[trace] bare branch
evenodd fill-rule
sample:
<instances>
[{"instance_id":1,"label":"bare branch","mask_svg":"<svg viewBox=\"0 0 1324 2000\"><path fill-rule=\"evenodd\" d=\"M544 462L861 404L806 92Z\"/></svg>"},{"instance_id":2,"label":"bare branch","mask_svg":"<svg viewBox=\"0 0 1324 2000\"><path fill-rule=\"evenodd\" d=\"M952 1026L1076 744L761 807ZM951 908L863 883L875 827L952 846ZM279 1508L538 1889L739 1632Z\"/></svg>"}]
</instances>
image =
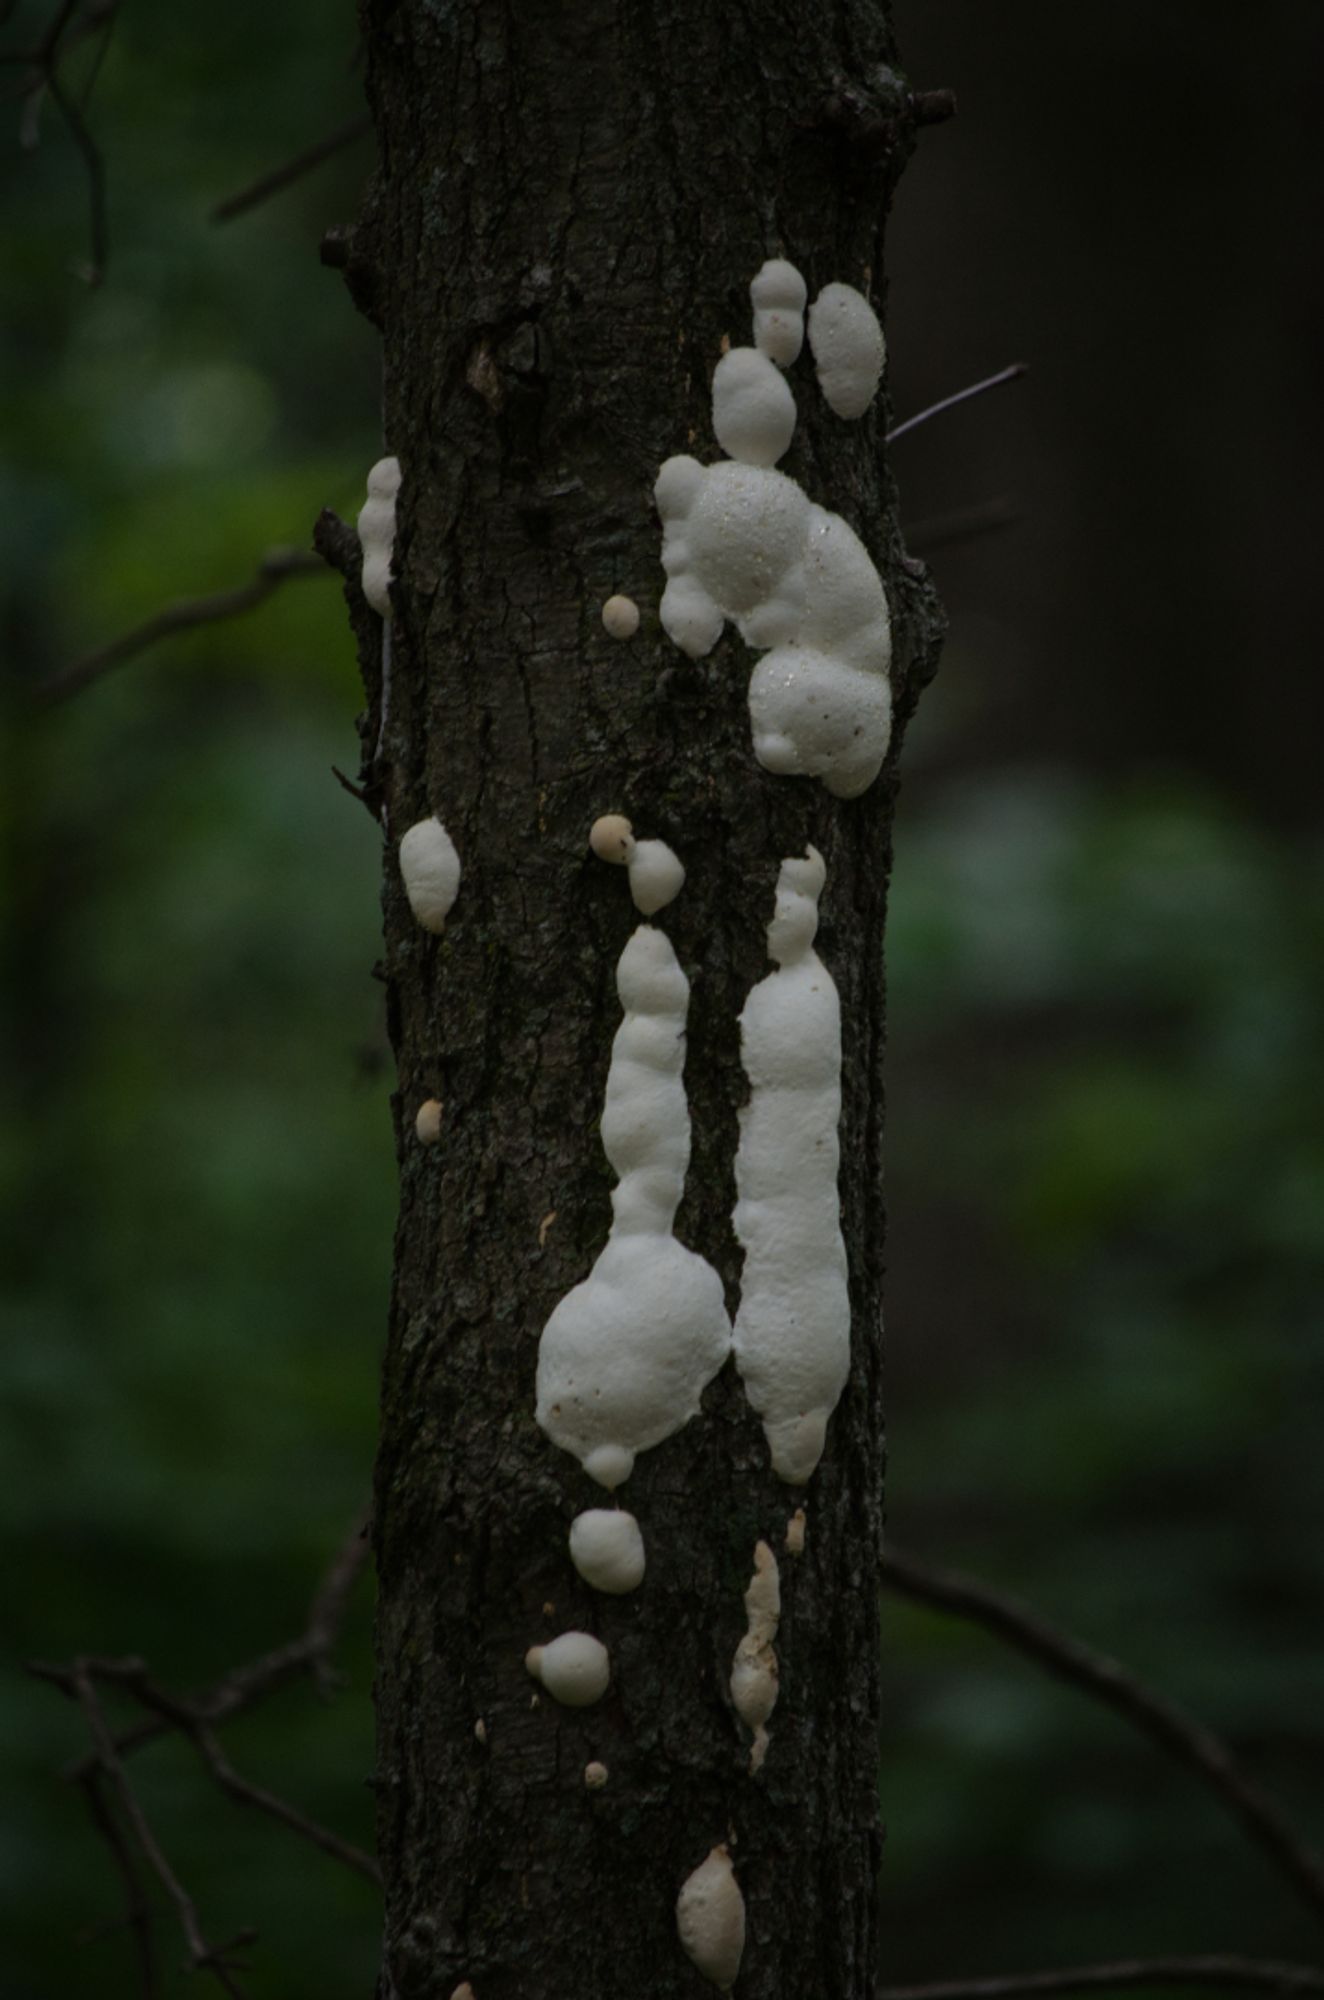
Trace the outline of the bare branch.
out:
<instances>
[{"instance_id":1,"label":"bare branch","mask_svg":"<svg viewBox=\"0 0 1324 2000\"><path fill-rule=\"evenodd\" d=\"M939 414L990 390L1024 376L1028 371L1028 364L1017 362L988 377L976 382L925 408L896 426L886 434L886 442L890 444Z\"/></svg>"},{"instance_id":2,"label":"bare branch","mask_svg":"<svg viewBox=\"0 0 1324 2000\"><path fill-rule=\"evenodd\" d=\"M878 2000L1018 2000L1019 1996L1047 1995L1175 1984L1189 1984L1270 1991L1286 1995L1324 1993L1324 1969L1232 1955L1201 1955L1122 1960L1026 1974L881 1988Z\"/></svg>"},{"instance_id":3,"label":"bare branch","mask_svg":"<svg viewBox=\"0 0 1324 2000\"><path fill-rule=\"evenodd\" d=\"M260 604L284 583L295 577L324 574L327 568L321 557L309 551L275 547L264 556L252 581L230 590L177 601L117 639L87 655L45 682L36 692L37 705L48 708L75 695L104 674L172 634L239 616Z\"/></svg>"},{"instance_id":4,"label":"bare branch","mask_svg":"<svg viewBox=\"0 0 1324 2000\"><path fill-rule=\"evenodd\" d=\"M137 1955L143 2000L158 2000L159 1988L151 1929L151 1914L133 1854L104 1795L104 1772L99 1764L82 1779L81 1786L93 1824L105 1840L124 1883L127 1923L133 1935Z\"/></svg>"},{"instance_id":5,"label":"bare branch","mask_svg":"<svg viewBox=\"0 0 1324 2000\"><path fill-rule=\"evenodd\" d=\"M1025 1654L1054 1675L1101 1700L1207 1783L1250 1839L1261 1848L1317 1916L1324 1913L1324 1863L1288 1822L1278 1805L1239 1766L1223 1741L1165 1698L1151 1691L1126 1667L1052 1627L1022 1603L960 1573L932 1568L893 1548L884 1551L882 1569L884 1585L939 1610L974 1621Z\"/></svg>"},{"instance_id":6,"label":"bare branch","mask_svg":"<svg viewBox=\"0 0 1324 2000\"><path fill-rule=\"evenodd\" d=\"M211 211L210 220L218 225L250 211L274 195L294 184L327 160L352 145L372 129L372 120L370 114L362 114L338 128L330 134L220 203Z\"/></svg>"}]
</instances>

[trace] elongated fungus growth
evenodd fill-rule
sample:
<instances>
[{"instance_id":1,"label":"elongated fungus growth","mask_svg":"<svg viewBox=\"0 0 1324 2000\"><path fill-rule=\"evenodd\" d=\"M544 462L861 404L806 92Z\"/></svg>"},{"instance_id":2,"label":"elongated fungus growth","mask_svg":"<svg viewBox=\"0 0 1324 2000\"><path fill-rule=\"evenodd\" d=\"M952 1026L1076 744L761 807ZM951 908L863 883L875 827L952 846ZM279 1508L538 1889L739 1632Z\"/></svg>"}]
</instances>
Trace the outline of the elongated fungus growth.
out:
<instances>
[{"instance_id":1,"label":"elongated fungus growth","mask_svg":"<svg viewBox=\"0 0 1324 2000\"><path fill-rule=\"evenodd\" d=\"M704 1977L725 1992L734 1985L743 1955L746 1924L744 1902L726 1845L717 1845L687 1879L679 1892L676 1908L678 1934L684 1950Z\"/></svg>"},{"instance_id":2,"label":"elongated fungus growth","mask_svg":"<svg viewBox=\"0 0 1324 2000\"><path fill-rule=\"evenodd\" d=\"M451 2000L475 2000L474 1990L470 1982L466 1980L454 1990L451 1996Z\"/></svg>"},{"instance_id":3,"label":"elongated fungus growth","mask_svg":"<svg viewBox=\"0 0 1324 2000\"><path fill-rule=\"evenodd\" d=\"M774 1648L780 1617L780 1578L775 1556L769 1545L761 1539L754 1548L754 1575L743 1597L749 1626L736 1649L729 1683L733 1706L754 1737L749 1766L751 1775L756 1775L763 1766L769 1743L767 1724L778 1697L778 1663Z\"/></svg>"},{"instance_id":4,"label":"elongated fungus growth","mask_svg":"<svg viewBox=\"0 0 1324 2000\"><path fill-rule=\"evenodd\" d=\"M607 1784L609 1777L608 1767L600 1761L594 1760L586 1764L583 1776L585 1786L591 1790L602 1789Z\"/></svg>"},{"instance_id":5,"label":"elongated fungus growth","mask_svg":"<svg viewBox=\"0 0 1324 2000\"><path fill-rule=\"evenodd\" d=\"M610 1677L609 1654L601 1642L589 1634L573 1631L562 1634L546 1645L531 1647L525 1657L526 1668L556 1701L566 1706L579 1707L591 1705L605 1693Z\"/></svg>"},{"instance_id":6,"label":"elongated fungus growth","mask_svg":"<svg viewBox=\"0 0 1324 2000\"><path fill-rule=\"evenodd\" d=\"M643 915L652 915L672 901L679 892L685 881L685 867L666 843L658 840L635 840L629 820L619 814L601 816L590 829L590 848L601 860L627 866L629 884L633 901Z\"/></svg>"},{"instance_id":7,"label":"elongated fungus growth","mask_svg":"<svg viewBox=\"0 0 1324 2000\"><path fill-rule=\"evenodd\" d=\"M797 1557L803 1554L806 1535L806 1514L804 1508L798 1508L792 1515L787 1526L785 1538L785 1547L788 1554Z\"/></svg>"},{"instance_id":8,"label":"elongated fungus growth","mask_svg":"<svg viewBox=\"0 0 1324 2000\"><path fill-rule=\"evenodd\" d=\"M378 461L370 470L367 480L368 498L358 517L358 533L363 553L362 572L362 589L367 602L384 620L391 617L389 587L391 582L396 500L401 481L400 465L397 457L389 456Z\"/></svg>"},{"instance_id":9,"label":"elongated fungus growth","mask_svg":"<svg viewBox=\"0 0 1324 2000\"><path fill-rule=\"evenodd\" d=\"M590 1476L611 1489L628 1477L636 1454L668 1437L697 1412L702 1390L722 1366L731 1344L721 1281L709 1263L679 1243L671 1232L690 1157L690 1121L682 1077L689 987L670 942L662 932L641 924L630 937L617 965L617 989L625 1015L614 1039L601 1124L603 1147L618 1176L610 1235L589 1275L559 1302L541 1334L537 1374L537 1422L555 1444L579 1457Z\"/></svg>"},{"instance_id":10,"label":"elongated fungus growth","mask_svg":"<svg viewBox=\"0 0 1324 2000\"><path fill-rule=\"evenodd\" d=\"M826 866L811 846L805 857L781 863L767 952L778 968L752 988L740 1018L742 1062L750 1085L750 1101L740 1114L734 1228L745 1254L733 1349L751 1403L762 1419L775 1473L793 1485L808 1482L822 1454L827 1422L849 1373L850 1313L845 1249L840 1229L838 1189L841 1047L839 999L833 981L813 947Z\"/></svg>"},{"instance_id":11,"label":"elongated fungus growth","mask_svg":"<svg viewBox=\"0 0 1324 2000\"><path fill-rule=\"evenodd\" d=\"M627 596L618 594L609 598L602 607L602 623L608 634L617 640L627 640L635 635L640 625L640 611L634 600Z\"/></svg>"},{"instance_id":12,"label":"elongated fungus growth","mask_svg":"<svg viewBox=\"0 0 1324 2000\"><path fill-rule=\"evenodd\" d=\"M662 563L668 579L659 608L662 625L673 642L692 659L709 654L730 619L749 646L765 650L750 683L751 730L756 758L770 772L818 776L837 797L855 797L874 782L887 751L891 732L891 622L881 579L863 544L842 518L811 502L796 482L773 469L791 437L796 415L790 389L766 353L737 347L719 361L713 383L714 429L732 459L706 467L684 454L664 461L653 492L663 527Z\"/></svg>"},{"instance_id":13,"label":"elongated fungus growth","mask_svg":"<svg viewBox=\"0 0 1324 2000\"><path fill-rule=\"evenodd\" d=\"M629 1512L593 1508L579 1514L570 1526L569 1543L571 1559L580 1575L595 1589L610 1594L626 1594L639 1586L645 1572L645 1548L637 1520Z\"/></svg>"},{"instance_id":14,"label":"elongated fungus growth","mask_svg":"<svg viewBox=\"0 0 1324 2000\"><path fill-rule=\"evenodd\" d=\"M835 414L851 420L863 415L877 391L885 359L885 343L881 326L871 305L861 293L844 283L835 282L825 286L809 309L808 332L820 389Z\"/></svg>"},{"instance_id":15,"label":"elongated fungus growth","mask_svg":"<svg viewBox=\"0 0 1324 2000\"><path fill-rule=\"evenodd\" d=\"M461 873L461 864L452 840L439 819L433 816L410 827L400 841L399 864L407 896L416 919L426 929L440 935L457 896Z\"/></svg>"},{"instance_id":16,"label":"elongated fungus growth","mask_svg":"<svg viewBox=\"0 0 1324 2000\"><path fill-rule=\"evenodd\" d=\"M442 1105L437 1099L428 1099L420 1106L416 1115L415 1126L416 1135L421 1144L430 1146L437 1143L440 1137L442 1122Z\"/></svg>"},{"instance_id":17,"label":"elongated fungus growth","mask_svg":"<svg viewBox=\"0 0 1324 2000\"><path fill-rule=\"evenodd\" d=\"M804 337L803 315L808 289L799 271L784 259L768 259L750 284L755 346L780 367L786 368L799 357Z\"/></svg>"}]
</instances>

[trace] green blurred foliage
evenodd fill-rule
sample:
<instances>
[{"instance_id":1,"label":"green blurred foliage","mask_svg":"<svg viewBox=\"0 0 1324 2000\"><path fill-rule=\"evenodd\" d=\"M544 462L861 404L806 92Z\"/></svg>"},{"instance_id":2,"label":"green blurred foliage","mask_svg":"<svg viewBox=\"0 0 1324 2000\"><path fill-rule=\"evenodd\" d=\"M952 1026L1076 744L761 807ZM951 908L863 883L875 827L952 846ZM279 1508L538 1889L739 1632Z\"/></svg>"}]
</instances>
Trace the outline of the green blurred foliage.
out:
<instances>
[{"instance_id":1,"label":"green blurred foliage","mask_svg":"<svg viewBox=\"0 0 1324 2000\"><path fill-rule=\"evenodd\" d=\"M332 579L292 582L252 616L162 645L15 738L3 798L9 1067L0 1153L8 1236L3 1299L4 1551L10 1608L0 1726L9 1754L0 1839L4 1990L26 2000L135 1991L116 1878L58 1770L83 1744L78 1717L19 1670L24 1657L135 1651L172 1687L196 1687L294 1633L321 1566L360 1506L370 1463L394 1204L388 1060L376 985L378 837L329 772L356 759L354 657ZM977 617L958 619L956 641L917 734L899 835L890 942L891 1508L898 1540L1021 1591L1228 1730L1304 1813L1322 1760L1314 1704L1321 1654L1317 1355L1307 1343L1324 1250L1318 858L1187 773L1123 779L1043 754L1023 770L971 745L1006 696L986 667ZM366 145L227 228L208 224L213 203L354 114L352 9L240 1L205 24L161 0L129 0L105 52L89 113L110 172L111 271L95 294L69 273L86 254L82 170L48 103L37 152L12 157L2 200L9 314L0 395L6 713L16 717L24 688L176 597L241 583L270 544L303 544L320 505L352 513L378 442L376 344L314 252L322 228L353 213ZM884 1743L889 1973L919 1978L1150 1949L1311 1950L1289 1899L1193 1786L1106 1716L954 1623L888 1602ZM296 1840L217 1797L177 1743L136 1761L145 1805L214 1935L257 1925L256 2000L349 2000L372 1985L377 1917L372 1891ZM296 1686L225 1732L237 1766L363 1843L372 1837L367 1591L345 1637L346 1688L329 1708ZM48 11L27 0L7 32L23 47ZM180 1956L163 1912L162 1961Z\"/></svg>"}]
</instances>

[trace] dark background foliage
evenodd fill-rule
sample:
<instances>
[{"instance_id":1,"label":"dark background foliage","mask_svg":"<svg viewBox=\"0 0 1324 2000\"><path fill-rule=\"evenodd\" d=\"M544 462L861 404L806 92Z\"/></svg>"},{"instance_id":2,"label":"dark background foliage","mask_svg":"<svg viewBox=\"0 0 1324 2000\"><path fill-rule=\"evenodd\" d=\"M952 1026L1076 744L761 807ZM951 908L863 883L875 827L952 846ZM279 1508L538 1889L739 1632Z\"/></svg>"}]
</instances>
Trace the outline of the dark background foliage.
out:
<instances>
[{"instance_id":1,"label":"dark background foliage","mask_svg":"<svg viewBox=\"0 0 1324 2000\"><path fill-rule=\"evenodd\" d=\"M1324 25L1316 0L1120 0L1110 8L897 0L911 76L958 90L959 121L924 138L893 223L889 335L900 416L1015 357L1031 377L896 444L904 511L948 598L953 636L909 746L890 937L891 1515L898 1542L1021 1591L1224 1728L1318 1835L1321 1549L1315 1315L1324 1245L1316 626L1320 159L1314 136ZM169 643L13 737L4 790L7 1006L4 1548L10 1637L0 1712L7 1753L0 1900L6 1989L29 2000L132 1991L114 1876L56 1770L82 1742L75 1713L20 1672L23 1657L141 1651L171 1686L196 1685L297 1630L318 1566L346 1529L367 1481L395 1193L376 955L377 836L328 769L354 763L358 688L337 590L331 578L294 582L251 618ZM368 141L243 220L211 226L210 206L358 109L350 10L241 1L219 15L127 0L88 112L110 171L112 263L100 292L80 286L86 192L77 157L48 103L36 152L17 151L18 105L5 107L4 704L17 723L25 688L174 596L240 582L270 543L302 543L320 505L352 515L379 444L376 343L315 251L324 226L352 216ZM886 1603L889 1706L881 1748L889 1978L901 1980L1137 1951L1234 1948L1311 1956L1306 1920L1200 1794L1115 1722L951 1621ZM372 1890L207 1790L183 1745L162 1744L139 1761L144 1798L215 1931L261 1927L253 1991L268 2000L369 1991L376 1943ZM371 1832L366 1592L344 1648L349 1683L331 1708L294 1688L228 1732L235 1763L360 1840ZM47 11L27 0L7 32L27 47ZM1001 524L960 539L967 509Z\"/></svg>"}]
</instances>

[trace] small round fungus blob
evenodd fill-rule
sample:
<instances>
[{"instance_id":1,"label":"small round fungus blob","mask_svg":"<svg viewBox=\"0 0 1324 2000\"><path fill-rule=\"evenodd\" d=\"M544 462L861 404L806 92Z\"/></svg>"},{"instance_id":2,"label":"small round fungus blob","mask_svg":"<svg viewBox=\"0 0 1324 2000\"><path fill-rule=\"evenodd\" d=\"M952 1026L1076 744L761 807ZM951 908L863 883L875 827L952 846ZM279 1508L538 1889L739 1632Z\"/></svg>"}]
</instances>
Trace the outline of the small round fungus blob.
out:
<instances>
[{"instance_id":1,"label":"small round fungus blob","mask_svg":"<svg viewBox=\"0 0 1324 2000\"><path fill-rule=\"evenodd\" d=\"M399 865L407 896L416 919L427 930L440 935L457 896L461 874L461 864L452 840L439 818L434 816L412 825L400 840Z\"/></svg>"},{"instance_id":2,"label":"small round fungus blob","mask_svg":"<svg viewBox=\"0 0 1324 2000\"><path fill-rule=\"evenodd\" d=\"M799 271L784 259L768 259L750 283L755 345L780 367L787 367L796 360L802 348L804 333L803 313L807 296L807 287Z\"/></svg>"},{"instance_id":3,"label":"small round fungus blob","mask_svg":"<svg viewBox=\"0 0 1324 2000\"><path fill-rule=\"evenodd\" d=\"M642 840L633 843L628 859L629 886L636 908L646 916L652 915L675 899L685 881L685 869L677 856L665 843L657 840Z\"/></svg>"},{"instance_id":4,"label":"small round fungus blob","mask_svg":"<svg viewBox=\"0 0 1324 2000\"><path fill-rule=\"evenodd\" d=\"M789 447L796 426L797 414L793 394L772 360L755 348L737 346L722 357L714 373L712 395L713 429L719 443L731 458L748 465L766 468L773 467Z\"/></svg>"},{"instance_id":5,"label":"small round fungus blob","mask_svg":"<svg viewBox=\"0 0 1324 2000\"><path fill-rule=\"evenodd\" d=\"M622 865L627 864L635 845L630 821L620 814L609 814L598 818L590 829L589 844L592 851L599 859L613 864Z\"/></svg>"},{"instance_id":6,"label":"small round fungus blob","mask_svg":"<svg viewBox=\"0 0 1324 2000\"><path fill-rule=\"evenodd\" d=\"M591 1790L602 1789L607 1784L609 1776L608 1766L594 1759L587 1764L584 1771L584 1785Z\"/></svg>"},{"instance_id":7,"label":"small round fungus blob","mask_svg":"<svg viewBox=\"0 0 1324 2000\"><path fill-rule=\"evenodd\" d=\"M482 1746L486 1746L488 1739L488 1729L484 1719L480 1716L475 1722L473 1731L476 1741Z\"/></svg>"},{"instance_id":8,"label":"small round fungus blob","mask_svg":"<svg viewBox=\"0 0 1324 2000\"><path fill-rule=\"evenodd\" d=\"M422 1144L430 1146L436 1144L440 1137L442 1121L442 1105L437 1099L428 1099L420 1106L415 1118L415 1129L417 1138Z\"/></svg>"},{"instance_id":9,"label":"small round fungus blob","mask_svg":"<svg viewBox=\"0 0 1324 2000\"><path fill-rule=\"evenodd\" d=\"M534 1646L526 1655L525 1666L554 1699L566 1706L577 1707L588 1706L600 1699L610 1682L609 1652L601 1642L589 1634L572 1631L561 1635L545 1646Z\"/></svg>"},{"instance_id":10,"label":"small round fungus blob","mask_svg":"<svg viewBox=\"0 0 1324 2000\"><path fill-rule=\"evenodd\" d=\"M639 628L640 614L637 604L629 596L617 594L609 598L604 604L602 610L602 623L608 634L617 640L627 640L633 637Z\"/></svg>"},{"instance_id":11,"label":"small round fungus blob","mask_svg":"<svg viewBox=\"0 0 1324 2000\"><path fill-rule=\"evenodd\" d=\"M734 1985L743 1955L746 1924L744 1901L725 1845L715 1846L682 1885L675 1908L680 1943L701 1974L724 1992Z\"/></svg>"},{"instance_id":12,"label":"small round fungus blob","mask_svg":"<svg viewBox=\"0 0 1324 2000\"><path fill-rule=\"evenodd\" d=\"M795 1511L788 1522L785 1539L786 1552L793 1556L800 1556L804 1552L806 1531L806 1516L804 1508Z\"/></svg>"},{"instance_id":13,"label":"small round fungus blob","mask_svg":"<svg viewBox=\"0 0 1324 2000\"><path fill-rule=\"evenodd\" d=\"M809 341L815 359L818 382L826 401L836 414L849 420L862 416L872 401L880 381L885 357L884 337L878 318L868 300L854 288L839 282L824 286L808 312Z\"/></svg>"},{"instance_id":14,"label":"small round fungus blob","mask_svg":"<svg viewBox=\"0 0 1324 2000\"><path fill-rule=\"evenodd\" d=\"M570 1528L569 1545L571 1558L580 1575L594 1588L608 1594L623 1594L635 1589L642 1580L645 1568L645 1551L642 1535L635 1517L628 1512L608 1509L590 1509L577 1516Z\"/></svg>"}]
</instances>

